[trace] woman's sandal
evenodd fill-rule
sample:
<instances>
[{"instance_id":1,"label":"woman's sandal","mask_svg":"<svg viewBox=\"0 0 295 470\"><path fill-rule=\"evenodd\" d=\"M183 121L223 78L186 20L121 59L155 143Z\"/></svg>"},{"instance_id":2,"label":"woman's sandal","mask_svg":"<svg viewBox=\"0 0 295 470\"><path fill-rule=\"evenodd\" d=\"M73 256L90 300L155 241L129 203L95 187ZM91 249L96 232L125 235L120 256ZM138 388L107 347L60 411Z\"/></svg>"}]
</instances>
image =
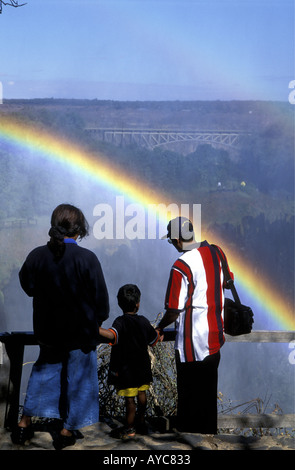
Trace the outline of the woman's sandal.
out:
<instances>
[{"instance_id":1,"label":"woman's sandal","mask_svg":"<svg viewBox=\"0 0 295 470\"><path fill-rule=\"evenodd\" d=\"M19 445L24 445L26 441L30 440L34 435L34 431L33 430L32 425L30 425L26 427L16 426L13 430L11 434L11 439L14 444Z\"/></svg>"},{"instance_id":2,"label":"woman's sandal","mask_svg":"<svg viewBox=\"0 0 295 470\"><path fill-rule=\"evenodd\" d=\"M73 434L70 436L66 436L59 434L53 441L53 445L56 451L57 450L61 450L66 447L74 445L76 443L76 439L74 435Z\"/></svg>"}]
</instances>

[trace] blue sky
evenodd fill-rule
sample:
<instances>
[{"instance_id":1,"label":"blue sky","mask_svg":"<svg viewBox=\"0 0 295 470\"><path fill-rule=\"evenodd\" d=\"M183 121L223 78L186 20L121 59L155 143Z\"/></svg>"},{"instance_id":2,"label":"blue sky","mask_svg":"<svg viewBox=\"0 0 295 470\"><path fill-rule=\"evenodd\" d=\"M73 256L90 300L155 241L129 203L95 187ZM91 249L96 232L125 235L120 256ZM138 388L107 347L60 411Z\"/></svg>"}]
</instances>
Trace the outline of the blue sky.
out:
<instances>
[{"instance_id":1,"label":"blue sky","mask_svg":"<svg viewBox=\"0 0 295 470\"><path fill-rule=\"evenodd\" d=\"M4 98L74 98L128 100L234 100L254 99L287 101L289 92L288 86L290 81L295 79L294 62L294 0L25 0L27 5L16 9L6 6L0 16L0 39L1 43L0 72Z\"/></svg>"}]
</instances>

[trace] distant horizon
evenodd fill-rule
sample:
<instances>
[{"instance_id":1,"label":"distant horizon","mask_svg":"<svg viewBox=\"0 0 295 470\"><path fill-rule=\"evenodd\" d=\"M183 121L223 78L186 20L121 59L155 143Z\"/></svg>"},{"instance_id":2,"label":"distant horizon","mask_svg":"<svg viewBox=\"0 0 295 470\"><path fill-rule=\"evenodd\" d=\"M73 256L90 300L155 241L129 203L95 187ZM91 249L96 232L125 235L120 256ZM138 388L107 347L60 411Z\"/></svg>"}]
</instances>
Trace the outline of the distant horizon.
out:
<instances>
[{"instance_id":1,"label":"distant horizon","mask_svg":"<svg viewBox=\"0 0 295 470\"><path fill-rule=\"evenodd\" d=\"M37 97L33 98L3 98L3 104L13 101L17 102L18 101L86 101L109 102L132 103L167 103L171 102L175 103L180 102L188 103L205 102L218 102L222 103L227 102L241 102L245 103L249 102L274 103L291 104L288 99L287 101L276 99L270 100L272 99L167 99L165 100L161 99L141 100L123 99L103 98L105 99L97 98L66 98L58 97L60 98L52 97Z\"/></svg>"}]
</instances>

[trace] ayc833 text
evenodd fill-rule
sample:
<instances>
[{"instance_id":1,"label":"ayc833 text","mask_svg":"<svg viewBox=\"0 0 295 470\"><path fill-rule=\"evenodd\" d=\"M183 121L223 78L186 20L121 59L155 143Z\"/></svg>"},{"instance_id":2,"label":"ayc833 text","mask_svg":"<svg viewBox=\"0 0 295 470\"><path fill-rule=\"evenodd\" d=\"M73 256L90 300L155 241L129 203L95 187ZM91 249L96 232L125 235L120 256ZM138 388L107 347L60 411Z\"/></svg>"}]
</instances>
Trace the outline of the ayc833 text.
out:
<instances>
[{"instance_id":1,"label":"ayc833 text","mask_svg":"<svg viewBox=\"0 0 295 470\"><path fill-rule=\"evenodd\" d=\"M146 465L151 464L177 465L190 464L190 455L188 454L165 454L161 455L149 455L149 456L146 461Z\"/></svg>"}]
</instances>

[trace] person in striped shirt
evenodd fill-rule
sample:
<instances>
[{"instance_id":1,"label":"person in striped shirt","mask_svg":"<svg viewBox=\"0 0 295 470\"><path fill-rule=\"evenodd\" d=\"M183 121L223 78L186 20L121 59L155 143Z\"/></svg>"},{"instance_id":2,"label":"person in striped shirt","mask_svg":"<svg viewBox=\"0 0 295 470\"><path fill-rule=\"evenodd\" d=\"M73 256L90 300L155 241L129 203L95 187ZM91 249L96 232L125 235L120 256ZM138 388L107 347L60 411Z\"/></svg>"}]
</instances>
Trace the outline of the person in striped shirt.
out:
<instances>
[{"instance_id":1,"label":"person in striped shirt","mask_svg":"<svg viewBox=\"0 0 295 470\"><path fill-rule=\"evenodd\" d=\"M227 264L225 253L220 248L216 249L206 241L196 242L194 234L193 225L189 219L182 217L178 217L168 222L166 239L181 253L180 257L176 260L171 269L165 299L165 314L157 327L161 336L165 327L174 322L176 326L175 353L176 357L178 401L177 420L177 427L180 431L213 434L217 434L217 394L218 368L220 360L220 349L224 343L225 339L223 330L224 284L221 262L222 256Z\"/></svg>"}]
</instances>

